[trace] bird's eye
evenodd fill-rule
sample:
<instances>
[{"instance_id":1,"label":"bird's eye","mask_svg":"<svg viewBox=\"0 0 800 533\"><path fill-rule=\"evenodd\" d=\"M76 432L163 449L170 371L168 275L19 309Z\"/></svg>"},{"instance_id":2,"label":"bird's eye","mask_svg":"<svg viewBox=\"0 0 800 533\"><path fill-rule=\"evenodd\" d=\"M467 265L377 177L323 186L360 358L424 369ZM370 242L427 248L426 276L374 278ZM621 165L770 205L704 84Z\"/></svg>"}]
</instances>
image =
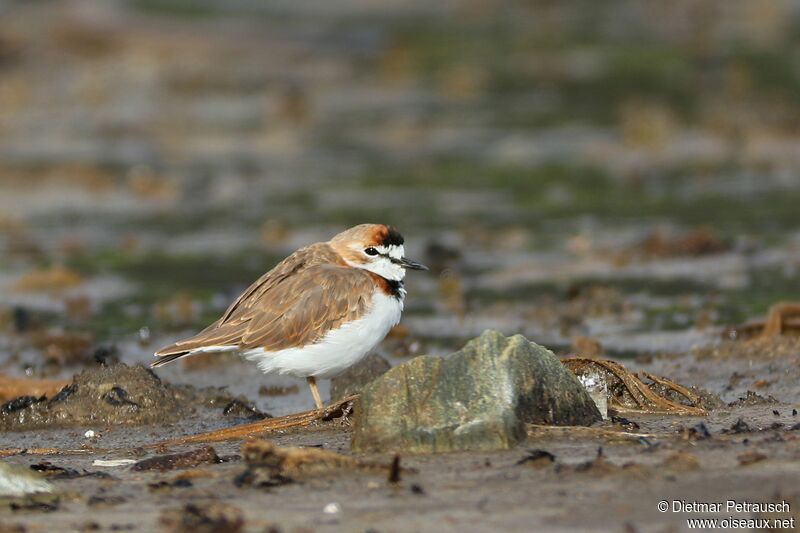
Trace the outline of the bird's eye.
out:
<instances>
[{"instance_id":1,"label":"bird's eye","mask_svg":"<svg viewBox=\"0 0 800 533\"><path fill-rule=\"evenodd\" d=\"M378 255L378 251L373 247L369 247L364 250L364 252L368 255L373 256Z\"/></svg>"}]
</instances>

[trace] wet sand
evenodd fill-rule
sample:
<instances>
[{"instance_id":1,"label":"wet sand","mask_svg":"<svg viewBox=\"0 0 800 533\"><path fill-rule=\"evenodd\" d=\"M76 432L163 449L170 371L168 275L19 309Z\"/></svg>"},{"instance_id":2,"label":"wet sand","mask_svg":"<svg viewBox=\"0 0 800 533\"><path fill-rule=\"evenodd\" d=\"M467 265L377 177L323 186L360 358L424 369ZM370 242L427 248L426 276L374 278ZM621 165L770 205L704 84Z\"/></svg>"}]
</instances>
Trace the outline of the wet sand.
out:
<instances>
[{"instance_id":1,"label":"wet sand","mask_svg":"<svg viewBox=\"0 0 800 533\"><path fill-rule=\"evenodd\" d=\"M110 467L92 466L94 459L142 459L162 454L199 449L198 445L144 451L140 446L225 425L220 409L200 410L172 427L161 424L132 428L93 426L100 437L85 439L82 428L4 434L4 446L85 448L86 454L38 457L19 454L6 460L25 466L44 462L81 471L110 473L112 478L83 477L52 481L62 495L56 510L47 512L36 510L2 511L4 524L24 524L28 531L45 531L56 522L77 530L98 525L103 529L122 528L141 531L156 529L163 510L178 509L190 502L201 505L223 502L242 510L246 531L262 531L273 525L284 531L334 531L531 530L617 530L658 531L686 529L684 519L707 516L700 513L660 513L655 507L660 500L714 501L796 501L800 451L800 417L791 414L800 404L795 398L794 407L784 402L721 408L704 417L625 415L639 428L606 422L601 426L616 431L646 435L643 439L589 435L579 430L532 430L527 444L508 451L400 457L404 470L398 483L389 483L387 472L339 472L272 487L237 487L234 480L246 469L239 455L240 442L212 443L217 454L228 462L162 472L136 472L130 466ZM281 446L312 446L349 455L349 428L339 420L296 431L283 431L264 436ZM555 462L520 462L534 449L554 454ZM392 455L375 455L361 458L390 464ZM730 432L740 418L750 427L746 432ZM690 372L696 379L704 373L702 361ZM746 387L734 386L731 395L746 396ZM796 367L776 369L774 377L796 371ZM168 486L177 479L188 479L187 486ZM710 435L691 429L702 423ZM325 513L332 503L338 504L336 514ZM92 453L93 447L115 451ZM733 516L751 517L752 512ZM152 488L166 481L166 487Z\"/></svg>"}]
</instances>

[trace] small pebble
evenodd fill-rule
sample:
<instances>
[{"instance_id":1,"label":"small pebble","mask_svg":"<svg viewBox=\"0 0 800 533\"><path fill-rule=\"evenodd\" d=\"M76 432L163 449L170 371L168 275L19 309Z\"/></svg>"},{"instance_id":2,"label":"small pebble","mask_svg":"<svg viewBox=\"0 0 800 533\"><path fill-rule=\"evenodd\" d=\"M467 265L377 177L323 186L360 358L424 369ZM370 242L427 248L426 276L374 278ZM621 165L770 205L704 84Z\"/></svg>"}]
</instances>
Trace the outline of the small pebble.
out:
<instances>
[{"instance_id":1,"label":"small pebble","mask_svg":"<svg viewBox=\"0 0 800 533\"><path fill-rule=\"evenodd\" d=\"M339 514L341 511L341 507L338 503L334 502L330 502L332 503L328 503L323 509L324 514Z\"/></svg>"}]
</instances>

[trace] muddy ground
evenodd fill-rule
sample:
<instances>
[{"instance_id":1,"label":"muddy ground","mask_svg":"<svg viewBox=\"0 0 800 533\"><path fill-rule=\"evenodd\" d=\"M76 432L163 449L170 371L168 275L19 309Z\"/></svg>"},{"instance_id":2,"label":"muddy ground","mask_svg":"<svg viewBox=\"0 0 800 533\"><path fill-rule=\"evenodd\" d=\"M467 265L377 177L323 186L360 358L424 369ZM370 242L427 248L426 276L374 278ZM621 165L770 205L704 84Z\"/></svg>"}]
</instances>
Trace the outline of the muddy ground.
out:
<instances>
[{"instance_id":1,"label":"muddy ground","mask_svg":"<svg viewBox=\"0 0 800 533\"><path fill-rule=\"evenodd\" d=\"M11 531L180 529L201 531L190 505L222 504L232 525L240 511L246 531L462 531L513 530L681 531L697 513L660 513L658 501L788 500L798 513L800 393L800 344L793 330L773 339L733 339L728 328L763 316L777 300L800 300L800 148L796 34L800 19L795 3L709 1L643 6L635 2L286 2L182 0L0 2L0 373L9 378L65 379L107 363L148 364L155 349L212 322L244 287L293 250L363 221L397 224L406 237L408 255L432 266L431 274L409 276L404 321L376 351L395 365L416 355L450 353L487 328L522 334L564 356L592 352L708 392L720 402L706 418L622 414L640 427L607 422L606 429L648 435L624 440L604 434L532 432L528 443L512 451L401 458L401 481L391 484L385 472L343 472L265 488L235 485L244 468L237 442L212 444L223 462L161 473L92 465L96 459L135 458L196 449L199 445L144 449L154 442L311 408L305 384L286 377L262 376L234 357L200 358L158 369L161 385L136 370L124 384L106 382L66 397L22 400L39 415L29 428L14 425L22 410L2 414L1 449L61 448L84 452L66 455L14 454L3 460L27 466L48 462L77 472L46 471L61 494L57 501L1 502L0 525ZM316 446L349 454L349 427L336 421L268 437L280 445ZM180 403L148 402L173 385L182 392ZM96 418L68 427L75 413Z\"/></svg>"},{"instance_id":2,"label":"muddy ground","mask_svg":"<svg viewBox=\"0 0 800 533\"><path fill-rule=\"evenodd\" d=\"M78 432L51 430L45 434L9 436L7 443L26 446L86 446L86 456L15 456L8 460L25 465L48 463L80 471L81 477L52 481L63 495L46 507L3 511L4 524L22 524L30 531L48 531L58 522L60 530L158 530L162 513L193 503L203 508L212 504L227 504L244 518L244 531L340 531L384 531L589 530L673 531L686 529L685 519L719 515L698 513L659 513L655 507L660 500L715 501L789 501L793 507L799 504L796 484L800 446L798 430L787 429L799 422L787 406L772 404L720 410L705 418L629 416L648 437L624 442L595 436L572 437L568 431L551 436L534 433L526 446L511 451L402 457L401 466L415 471L402 473L398 482L389 483L387 472L340 472L270 487L238 487L235 482L245 469L237 443L216 443L212 446L225 462L169 471L140 472L128 467L93 467L94 459L141 458L151 456L134 447L195 429L197 425L166 428L161 424L134 429L102 428L100 438L89 442ZM312 429L269 435L276 444L311 446L348 454L348 428L331 423ZM555 456L555 463L545 460L525 462L530 450L545 450ZM741 417L751 430L725 434ZM703 422L710 436L685 431ZM201 448L196 445L157 450L162 453ZM115 452L91 453L92 447L118 448ZM364 458L390 464L390 456ZM97 472L108 473L110 477L96 477ZM749 518L754 513L734 513Z\"/></svg>"}]
</instances>

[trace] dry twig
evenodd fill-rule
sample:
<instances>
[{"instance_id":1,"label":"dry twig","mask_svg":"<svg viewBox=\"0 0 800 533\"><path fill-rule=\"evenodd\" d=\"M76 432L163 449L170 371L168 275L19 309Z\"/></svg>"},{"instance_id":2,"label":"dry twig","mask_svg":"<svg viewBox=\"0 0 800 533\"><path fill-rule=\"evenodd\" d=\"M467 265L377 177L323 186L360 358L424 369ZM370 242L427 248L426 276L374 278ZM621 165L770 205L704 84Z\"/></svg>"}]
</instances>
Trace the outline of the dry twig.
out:
<instances>
[{"instance_id":1,"label":"dry twig","mask_svg":"<svg viewBox=\"0 0 800 533\"><path fill-rule=\"evenodd\" d=\"M0 449L0 457L7 457L19 455L34 455L38 456L47 455L84 455L107 452L109 450L95 449L91 448L83 449L70 449L48 448L8 448L4 449Z\"/></svg>"},{"instance_id":2,"label":"dry twig","mask_svg":"<svg viewBox=\"0 0 800 533\"><path fill-rule=\"evenodd\" d=\"M271 418L204 433L164 441L147 446L151 448L161 446L167 446L200 443L215 442L247 438L262 435L269 432L307 426L317 421L331 420L346 415L349 411L353 402L358 396L350 396L322 409L316 409L276 418Z\"/></svg>"}]
</instances>

